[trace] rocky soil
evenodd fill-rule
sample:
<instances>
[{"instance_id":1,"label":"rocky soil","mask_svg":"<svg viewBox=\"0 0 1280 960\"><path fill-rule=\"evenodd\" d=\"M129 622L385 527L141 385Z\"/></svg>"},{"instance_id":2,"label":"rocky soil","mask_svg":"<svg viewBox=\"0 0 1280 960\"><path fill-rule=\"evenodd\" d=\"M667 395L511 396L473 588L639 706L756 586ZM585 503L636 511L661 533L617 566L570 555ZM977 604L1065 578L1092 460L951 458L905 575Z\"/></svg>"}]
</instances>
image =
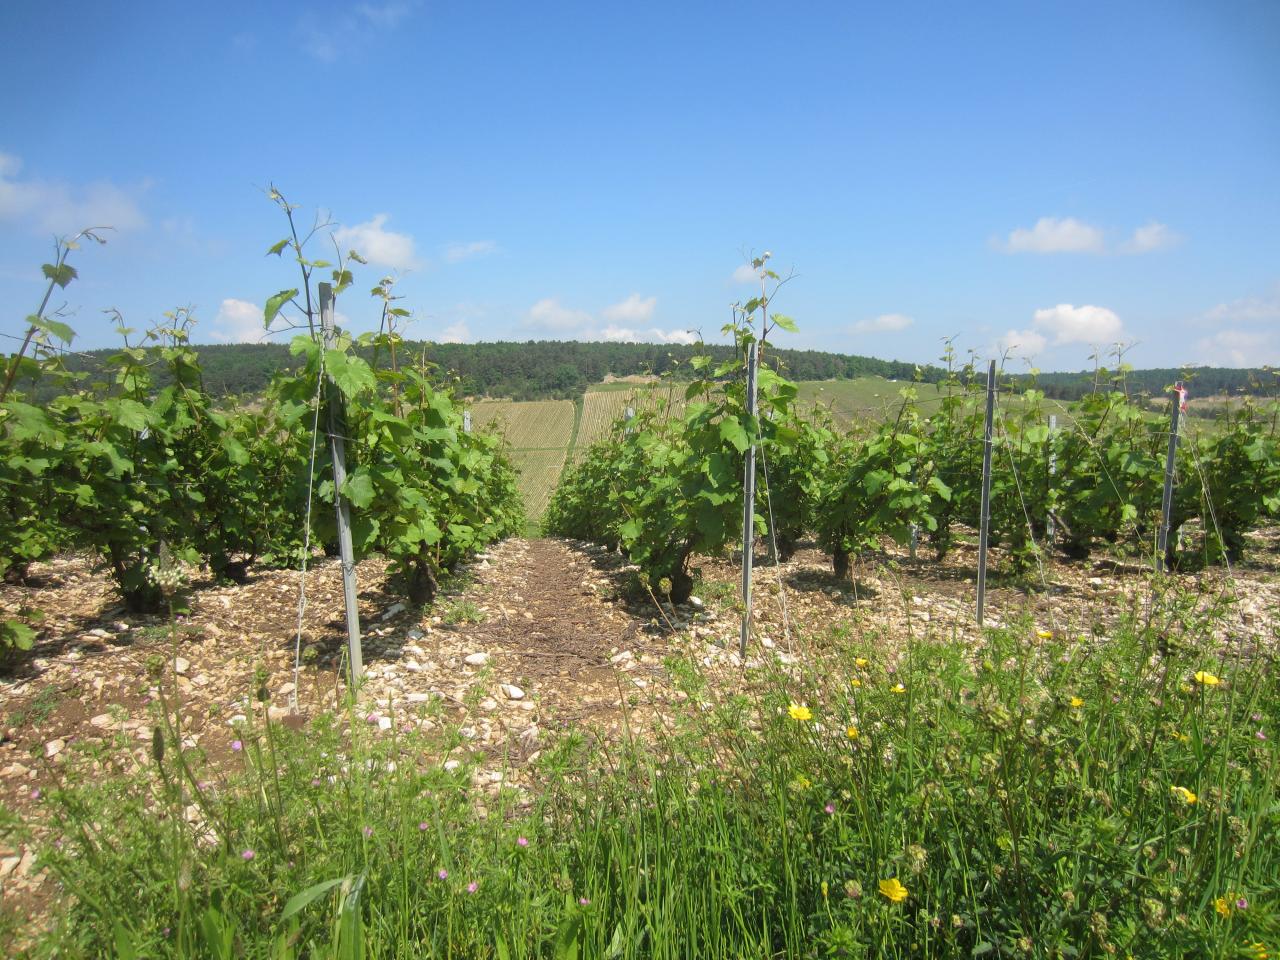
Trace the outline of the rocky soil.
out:
<instances>
[{"instance_id":1,"label":"rocky soil","mask_svg":"<svg viewBox=\"0 0 1280 960\"><path fill-rule=\"evenodd\" d=\"M565 541L512 539L478 558L429 611L409 610L389 592L382 561L366 560L357 568L367 681L362 688L360 716L379 731L457 722L468 750L484 759L476 774L478 787L532 789L526 770L551 732L573 726L591 737L612 739L690 707L663 665L672 656L694 658L727 686L739 684L737 569L728 559L703 561L700 595L680 609L633 601L624 560L593 546ZM226 760L263 674L275 719L299 728L343 696L345 633L338 561L320 561L308 571L300 637L298 571L261 571L242 586L194 582L177 621L126 617L107 578L80 557L39 565L27 587L0 586L0 612L35 607L45 615L37 648L9 663L0 682L0 803L39 827L43 795L75 764L104 764L92 748L110 740L125 745L114 762L121 769L147 763L158 689L148 675L161 663L176 676L186 744L200 747L215 765ZM781 566L757 560L755 628L749 658L797 662L840 638L891 650L911 635L940 634L968 644L981 639L974 621L974 550L963 546L943 564L912 559L893 546L855 568L853 582L836 582L822 554L807 548ZM1029 614L1040 629L1083 632L1101 640L1125 611L1151 603L1150 577L1136 564L1102 561L1085 564L1052 563L1023 582L994 581L988 591L986 624L995 626ZM1279 537L1272 531L1260 539L1250 569L1179 576L1175 581L1203 606L1230 596L1230 613L1216 625L1222 643L1251 651L1280 638ZM30 848L0 845L0 895L8 906L34 911L53 894ZM438 762L458 763L455 747Z\"/></svg>"}]
</instances>

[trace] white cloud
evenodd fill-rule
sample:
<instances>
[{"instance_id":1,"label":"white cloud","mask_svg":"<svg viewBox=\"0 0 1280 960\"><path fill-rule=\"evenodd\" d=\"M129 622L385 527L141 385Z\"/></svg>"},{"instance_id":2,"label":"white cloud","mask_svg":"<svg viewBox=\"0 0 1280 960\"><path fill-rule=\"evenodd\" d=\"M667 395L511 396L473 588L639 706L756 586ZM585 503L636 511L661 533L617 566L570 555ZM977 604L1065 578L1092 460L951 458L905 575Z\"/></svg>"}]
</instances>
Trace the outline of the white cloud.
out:
<instances>
[{"instance_id":1,"label":"white cloud","mask_svg":"<svg viewBox=\"0 0 1280 960\"><path fill-rule=\"evenodd\" d=\"M651 320L656 307L656 297L650 297L642 299L638 293L632 293L629 297L618 303L606 307L601 313L606 320L644 323Z\"/></svg>"},{"instance_id":2,"label":"white cloud","mask_svg":"<svg viewBox=\"0 0 1280 960\"><path fill-rule=\"evenodd\" d=\"M363 3L356 6L356 11L371 24L376 27L385 28L393 28L412 13L417 4L406 0L390 0L383 3Z\"/></svg>"},{"instance_id":3,"label":"white cloud","mask_svg":"<svg viewBox=\"0 0 1280 960\"><path fill-rule=\"evenodd\" d=\"M449 244L445 249L444 258L448 263L456 263L489 255L497 251L498 247L496 242L491 240L481 240L462 243Z\"/></svg>"},{"instance_id":4,"label":"white cloud","mask_svg":"<svg viewBox=\"0 0 1280 960\"><path fill-rule=\"evenodd\" d=\"M222 301L209 336L214 342L231 343L258 342L264 338L264 311L261 305L233 298L227 298Z\"/></svg>"},{"instance_id":5,"label":"white cloud","mask_svg":"<svg viewBox=\"0 0 1280 960\"><path fill-rule=\"evenodd\" d=\"M390 267L399 270L414 269L419 265L412 236L383 229L389 218L389 214L379 213L367 222L348 227L341 227L334 231L334 238L343 249L351 248L372 263Z\"/></svg>"},{"instance_id":6,"label":"white cloud","mask_svg":"<svg viewBox=\"0 0 1280 960\"><path fill-rule=\"evenodd\" d=\"M592 316L585 311L566 308L555 298L544 298L533 305L528 312L526 324L558 331L563 331L592 324Z\"/></svg>"},{"instance_id":7,"label":"white cloud","mask_svg":"<svg viewBox=\"0 0 1280 960\"><path fill-rule=\"evenodd\" d=\"M1009 253L1033 253L1044 254L1070 252L1101 253L1104 248L1103 234L1100 229L1072 218L1043 217L1031 228L1017 228L1009 234L1004 250Z\"/></svg>"},{"instance_id":8,"label":"white cloud","mask_svg":"<svg viewBox=\"0 0 1280 960\"><path fill-rule=\"evenodd\" d=\"M472 333L466 321L457 321L442 330L438 339L438 343L465 343L472 341Z\"/></svg>"},{"instance_id":9,"label":"white cloud","mask_svg":"<svg viewBox=\"0 0 1280 960\"><path fill-rule=\"evenodd\" d=\"M1163 223L1154 221L1135 229L1133 234L1120 248L1121 252L1133 254L1141 254L1171 247L1176 245L1181 241L1182 237Z\"/></svg>"},{"instance_id":10,"label":"white cloud","mask_svg":"<svg viewBox=\"0 0 1280 960\"><path fill-rule=\"evenodd\" d=\"M1008 352L1016 353L1029 358L1037 355L1044 351L1048 343L1047 338L1040 333L1033 330L1009 330L1006 334L997 338L996 345L1001 353Z\"/></svg>"},{"instance_id":11,"label":"white cloud","mask_svg":"<svg viewBox=\"0 0 1280 960\"><path fill-rule=\"evenodd\" d=\"M1255 330L1223 329L1197 342L1197 362L1213 366L1255 367L1280 364L1280 338L1271 330Z\"/></svg>"},{"instance_id":12,"label":"white cloud","mask_svg":"<svg viewBox=\"0 0 1280 960\"><path fill-rule=\"evenodd\" d=\"M1060 304L1054 307L1036 310L1033 316L1033 323L1037 333L1041 335L1052 334L1054 346L1073 343L1096 344L1115 342L1123 336L1123 327L1119 317L1112 311L1106 308L1090 305Z\"/></svg>"},{"instance_id":13,"label":"white cloud","mask_svg":"<svg viewBox=\"0 0 1280 960\"><path fill-rule=\"evenodd\" d=\"M697 335L687 330L676 330L666 331L656 328L640 331L611 324L599 331L584 331L584 335L579 339L590 340L602 340L610 342L649 342L691 344L697 342Z\"/></svg>"},{"instance_id":14,"label":"white cloud","mask_svg":"<svg viewBox=\"0 0 1280 960\"><path fill-rule=\"evenodd\" d=\"M732 275L732 281L739 284L758 283L760 279L758 271L749 264L742 264L735 269Z\"/></svg>"},{"instance_id":15,"label":"white cloud","mask_svg":"<svg viewBox=\"0 0 1280 960\"><path fill-rule=\"evenodd\" d=\"M1263 297L1244 298L1219 304L1207 311L1203 319L1215 322L1239 322L1246 323L1269 322L1280 322L1280 283L1271 294Z\"/></svg>"},{"instance_id":16,"label":"white cloud","mask_svg":"<svg viewBox=\"0 0 1280 960\"><path fill-rule=\"evenodd\" d=\"M881 315L872 319L859 321L852 325L851 331L854 335L899 331L904 330L914 324L914 319L902 314L892 313Z\"/></svg>"},{"instance_id":17,"label":"white cloud","mask_svg":"<svg viewBox=\"0 0 1280 960\"><path fill-rule=\"evenodd\" d=\"M694 343L699 339L695 333L679 329L665 330L655 327L644 328L643 324L651 320L656 306L656 297L641 298L639 294L632 294L626 299L602 309L598 318L588 311L564 307L557 298L544 298L533 305L526 315L525 326L540 328L565 338L583 341Z\"/></svg>"},{"instance_id":18,"label":"white cloud","mask_svg":"<svg viewBox=\"0 0 1280 960\"><path fill-rule=\"evenodd\" d=\"M20 158L0 152L0 221L11 221L27 225L40 232L68 235L88 227L111 227L120 233L138 229L147 225L138 200L145 187L123 188L107 181L98 181L78 186L59 181L19 179L22 165Z\"/></svg>"}]
</instances>

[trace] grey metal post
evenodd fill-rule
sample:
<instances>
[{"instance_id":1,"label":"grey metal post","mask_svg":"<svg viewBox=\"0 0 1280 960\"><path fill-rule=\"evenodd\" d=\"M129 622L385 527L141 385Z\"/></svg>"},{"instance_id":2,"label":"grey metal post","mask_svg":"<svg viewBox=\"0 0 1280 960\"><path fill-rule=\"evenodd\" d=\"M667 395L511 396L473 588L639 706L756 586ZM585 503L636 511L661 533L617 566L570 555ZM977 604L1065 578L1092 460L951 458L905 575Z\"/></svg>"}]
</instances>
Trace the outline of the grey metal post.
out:
<instances>
[{"instance_id":1,"label":"grey metal post","mask_svg":"<svg viewBox=\"0 0 1280 960\"><path fill-rule=\"evenodd\" d=\"M1166 550L1171 521L1175 464L1179 433L1180 415L1185 391L1182 381L1177 381L1174 387L1175 395L1171 415L1170 433L1163 490L1161 519L1158 531L1158 539L1155 566L1156 572L1163 572L1165 565Z\"/></svg>"},{"instance_id":2,"label":"grey metal post","mask_svg":"<svg viewBox=\"0 0 1280 960\"><path fill-rule=\"evenodd\" d=\"M746 450L744 472L743 560L742 573L742 595L744 607L741 626L740 654L745 662L752 617L752 595L751 584L754 537L755 463L755 446L753 441ZM747 410L753 421L757 412L757 344L753 341L749 346L747 366Z\"/></svg>"},{"instance_id":3,"label":"grey metal post","mask_svg":"<svg viewBox=\"0 0 1280 960\"><path fill-rule=\"evenodd\" d=\"M990 516L990 496L992 457L992 444L996 370L996 362L992 360L989 367L987 390L985 432L980 512L980 533L978 564L976 619L979 626L983 625Z\"/></svg>"},{"instance_id":4,"label":"grey metal post","mask_svg":"<svg viewBox=\"0 0 1280 960\"><path fill-rule=\"evenodd\" d=\"M633 407L629 406L625 408L625 418L624 434L629 436L632 430L631 421L633 421L635 417L635 410Z\"/></svg>"},{"instance_id":5,"label":"grey metal post","mask_svg":"<svg viewBox=\"0 0 1280 960\"><path fill-rule=\"evenodd\" d=\"M348 501L340 492L345 482L345 447L341 429L342 419L342 402L340 392L330 376L328 395L328 428L333 469L340 558L342 568L346 621L347 625L351 684L354 688L363 677L362 655L354 559ZM321 325L325 348L331 349L334 338L333 300L331 284L318 283Z\"/></svg>"},{"instance_id":6,"label":"grey metal post","mask_svg":"<svg viewBox=\"0 0 1280 960\"><path fill-rule=\"evenodd\" d=\"M463 428L465 433L470 433L472 430L472 415L470 410L464 410L463 417Z\"/></svg>"},{"instance_id":7,"label":"grey metal post","mask_svg":"<svg viewBox=\"0 0 1280 960\"><path fill-rule=\"evenodd\" d=\"M1050 415L1048 419L1050 451L1048 461L1048 477L1055 477L1057 464L1056 448L1053 443L1057 427L1057 420L1056 415ZM1053 513L1049 511L1046 518L1046 546L1051 549L1056 532L1056 523ZM1053 481L1049 481L1050 486Z\"/></svg>"}]
</instances>

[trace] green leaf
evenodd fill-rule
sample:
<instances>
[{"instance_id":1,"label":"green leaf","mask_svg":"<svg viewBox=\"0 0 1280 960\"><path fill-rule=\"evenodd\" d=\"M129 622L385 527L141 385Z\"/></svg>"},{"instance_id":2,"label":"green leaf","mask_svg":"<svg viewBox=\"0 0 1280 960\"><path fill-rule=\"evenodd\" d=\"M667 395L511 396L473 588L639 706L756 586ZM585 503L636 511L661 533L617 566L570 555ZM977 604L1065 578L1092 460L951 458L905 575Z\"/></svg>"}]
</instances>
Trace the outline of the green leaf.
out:
<instances>
[{"instance_id":1,"label":"green leaf","mask_svg":"<svg viewBox=\"0 0 1280 960\"><path fill-rule=\"evenodd\" d=\"M371 475L366 468L362 467L347 477L343 485L342 492L355 507L362 509L368 507L373 500L375 491Z\"/></svg>"},{"instance_id":2,"label":"green leaf","mask_svg":"<svg viewBox=\"0 0 1280 960\"><path fill-rule=\"evenodd\" d=\"M121 399L116 402L115 421L121 425L131 430L140 431L148 426L151 418L146 407L137 401L126 399Z\"/></svg>"},{"instance_id":3,"label":"green leaf","mask_svg":"<svg viewBox=\"0 0 1280 960\"><path fill-rule=\"evenodd\" d=\"M739 453L745 452L749 445L748 435L736 417L727 417L720 422L719 430L722 440L731 443Z\"/></svg>"},{"instance_id":4,"label":"green leaf","mask_svg":"<svg viewBox=\"0 0 1280 960\"><path fill-rule=\"evenodd\" d=\"M71 281L78 277L76 270L68 264L63 263L59 265L47 264L42 265L42 271L45 277L60 287L65 289Z\"/></svg>"},{"instance_id":5,"label":"green leaf","mask_svg":"<svg viewBox=\"0 0 1280 960\"><path fill-rule=\"evenodd\" d=\"M266 255L280 255L285 247L289 245L290 241L289 237L280 240L269 248Z\"/></svg>"},{"instance_id":6,"label":"green leaf","mask_svg":"<svg viewBox=\"0 0 1280 960\"><path fill-rule=\"evenodd\" d=\"M782 329L793 333L798 332L798 326L792 318L783 314L774 314L771 319L776 326Z\"/></svg>"},{"instance_id":7,"label":"green leaf","mask_svg":"<svg viewBox=\"0 0 1280 960\"><path fill-rule=\"evenodd\" d=\"M350 880L352 876L348 875L316 884L296 894L288 900L280 917L282 922L287 920L304 909L321 896L330 890Z\"/></svg>"},{"instance_id":8,"label":"green leaf","mask_svg":"<svg viewBox=\"0 0 1280 960\"><path fill-rule=\"evenodd\" d=\"M282 307L286 303L298 294L297 288L281 291L267 300L264 310L264 329L270 326Z\"/></svg>"},{"instance_id":9,"label":"green leaf","mask_svg":"<svg viewBox=\"0 0 1280 960\"><path fill-rule=\"evenodd\" d=\"M74 330L68 325L59 321L33 315L27 318L31 326L50 334L67 344L71 343L75 336Z\"/></svg>"},{"instance_id":10,"label":"green leaf","mask_svg":"<svg viewBox=\"0 0 1280 960\"><path fill-rule=\"evenodd\" d=\"M346 398L356 398L362 391L374 389L376 383L376 378L372 369L363 359L348 354L341 350L331 349L324 352L325 370Z\"/></svg>"},{"instance_id":11,"label":"green leaf","mask_svg":"<svg viewBox=\"0 0 1280 960\"><path fill-rule=\"evenodd\" d=\"M28 625L17 620L5 620L0 622L0 652L9 647L27 651L32 648L36 635L36 631Z\"/></svg>"}]
</instances>

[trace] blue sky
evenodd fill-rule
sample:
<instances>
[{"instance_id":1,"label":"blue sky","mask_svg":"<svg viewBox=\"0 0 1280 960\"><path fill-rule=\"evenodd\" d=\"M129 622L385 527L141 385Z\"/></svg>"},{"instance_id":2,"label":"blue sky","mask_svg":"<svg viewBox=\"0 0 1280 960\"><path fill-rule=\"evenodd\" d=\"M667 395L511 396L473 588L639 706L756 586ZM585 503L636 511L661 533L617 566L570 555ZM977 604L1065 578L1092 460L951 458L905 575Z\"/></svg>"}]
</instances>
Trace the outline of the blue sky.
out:
<instances>
[{"instance_id":1,"label":"blue sky","mask_svg":"<svg viewBox=\"0 0 1280 960\"><path fill-rule=\"evenodd\" d=\"M44 290L39 272L54 235L110 223L109 244L74 254L81 277L62 297L81 349L115 342L103 310L117 307L136 328L181 305L195 308L199 342L258 339L263 301L296 281L291 265L263 253L285 230L264 189L274 181L308 221L327 210L342 243L371 259L338 307L353 330L376 324L376 305L364 293L388 272L416 316L406 335L424 339L683 339L692 328L712 337L751 288L734 278L747 253L772 250L776 269L797 274L775 303L801 325L779 344L926 362L939 357L942 336L986 357L1007 346L1046 369L1083 369L1097 344L1134 343L1126 358L1137 366L1280 363L1280 4L1235 2L931 4L489 4L371 0L365 3L65 4L6 3L0 10L2 105L0 112L0 334L19 335Z\"/></svg>"}]
</instances>

